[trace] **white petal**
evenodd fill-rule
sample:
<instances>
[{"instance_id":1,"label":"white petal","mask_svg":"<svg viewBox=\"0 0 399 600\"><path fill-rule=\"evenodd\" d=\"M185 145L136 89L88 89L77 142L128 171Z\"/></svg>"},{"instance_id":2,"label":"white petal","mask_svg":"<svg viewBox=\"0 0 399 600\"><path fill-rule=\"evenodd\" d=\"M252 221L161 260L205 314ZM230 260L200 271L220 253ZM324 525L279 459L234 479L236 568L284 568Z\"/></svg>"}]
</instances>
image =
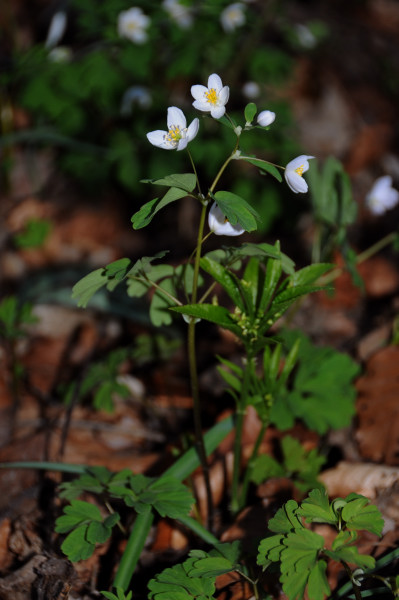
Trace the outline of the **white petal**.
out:
<instances>
[{"instance_id":1,"label":"white petal","mask_svg":"<svg viewBox=\"0 0 399 600\"><path fill-rule=\"evenodd\" d=\"M57 45L62 38L65 32L67 24L67 16L64 11L56 12L52 18L46 40L45 45L48 48L52 48Z\"/></svg>"},{"instance_id":2,"label":"white petal","mask_svg":"<svg viewBox=\"0 0 399 600\"><path fill-rule=\"evenodd\" d=\"M304 155L300 155L291 161L286 165L286 169L287 171L292 170L294 171L300 167L303 167L303 172L306 172L309 168L309 166L308 159L312 159L316 157L312 156Z\"/></svg>"},{"instance_id":3,"label":"white petal","mask_svg":"<svg viewBox=\"0 0 399 600\"><path fill-rule=\"evenodd\" d=\"M229 96L229 88L228 86L224 86L221 90L219 94L219 102L224 105L228 102Z\"/></svg>"},{"instance_id":4,"label":"white petal","mask_svg":"<svg viewBox=\"0 0 399 600\"><path fill-rule=\"evenodd\" d=\"M214 108L211 107L211 116L216 119L218 119L222 117L225 113L225 106L218 106Z\"/></svg>"},{"instance_id":5,"label":"white petal","mask_svg":"<svg viewBox=\"0 0 399 600\"><path fill-rule=\"evenodd\" d=\"M294 171L290 171L286 170L284 173L286 181L291 190L295 193L306 193L308 190L308 186L304 178Z\"/></svg>"},{"instance_id":6,"label":"white petal","mask_svg":"<svg viewBox=\"0 0 399 600\"><path fill-rule=\"evenodd\" d=\"M186 119L182 110L177 107L169 107L167 113L167 125L169 130L173 126L177 126L182 129L186 128Z\"/></svg>"},{"instance_id":7,"label":"white petal","mask_svg":"<svg viewBox=\"0 0 399 600\"><path fill-rule=\"evenodd\" d=\"M274 122L276 116L274 112L267 110L260 112L257 118L257 122L260 126L264 127L268 126Z\"/></svg>"},{"instance_id":8,"label":"white petal","mask_svg":"<svg viewBox=\"0 0 399 600\"><path fill-rule=\"evenodd\" d=\"M189 141L187 137L180 139L177 146L177 151L180 151L186 148L188 144Z\"/></svg>"},{"instance_id":9,"label":"white petal","mask_svg":"<svg viewBox=\"0 0 399 600\"><path fill-rule=\"evenodd\" d=\"M211 105L208 103L201 100L195 100L192 104L196 109L205 112L210 112L211 108Z\"/></svg>"},{"instance_id":10,"label":"white petal","mask_svg":"<svg viewBox=\"0 0 399 600\"><path fill-rule=\"evenodd\" d=\"M203 99L208 90L205 86L198 84L197 85L193 85L191 88L191 93L195 100L198 100Z\"/></svg>"},{"instance_id":11,"label":"white petal","mask_svg":"<svg viewBox=\"0 0 399 600\"><path fill-rule=\"evenodd\" d=\"M189 141L193 140L196 136L198 132L199 128L199 119L195 118L189 126L187 130L186 137L188 141Z\"/></svg>"},{"instance_id":12,"label":"white petal","mask_svg":"<svg viewBox=\"0 0 399 600\"><path fill-rule=\"evenodd\" d=\"M226 219L219 206L214 202L208 214L208 223L210 230L214 232L216 235L237 236L242 234L245 230L238 224L233 226Z\"/></svg>"},{"instance_id":13,"label":"white petal","mask_svg":"<svg viewBox=\"0 0 399 600\"><path fill-rule=\"evenodd\" d=\"M215 74L213 74L209 76L208 81L208 89L214 88L217 92L220 92L223 86L222 81L219 75Z\"/></svg>"},{"instance_id":14,"label":"white petal","mask_svg":"<svg viewBox=\"0 0 399 600\"><path fill-rule=\"evenodd\" d=\"M146 134L146 136L150 143L155 146L158 147L165 149L173 149L173 147L170 143L166 142L165 137L168 133L165 131L158 130L150 132Z\"/></svg>"}]
</instances>

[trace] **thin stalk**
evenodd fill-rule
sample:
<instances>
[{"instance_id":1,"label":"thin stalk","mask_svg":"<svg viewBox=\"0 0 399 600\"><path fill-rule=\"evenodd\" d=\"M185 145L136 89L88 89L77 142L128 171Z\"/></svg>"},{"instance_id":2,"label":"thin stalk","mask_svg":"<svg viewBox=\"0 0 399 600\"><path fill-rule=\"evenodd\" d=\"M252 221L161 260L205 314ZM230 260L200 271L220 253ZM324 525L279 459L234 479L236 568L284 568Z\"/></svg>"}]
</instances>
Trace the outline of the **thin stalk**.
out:
<instances>
[{"instance_id":1,"label":"thin stalk","mask_svg":"<svg viewBox=\"0 0 399 600\"><path fill-rule=\"evenodd\" d=\"M250 378L250 373L252 366L252 353L247 349L247 355L240 395L238 402L236 411L237 417L234 445L233 471L230 510L233 515L237 513L240 507L239 496L239 482L241 462L241 450L244 419L246 412L246 400L248 393Z\"/></svg>"},{"instance_id":2,"label":"thin stalk","mask_svg":"<svg viewBox=\"0 0 399 600\"><path fill-rule=\"evenodd\" d=\"M189 368L193 401L193 413L195 437L195 442L198 454L203 470L206 493L207 505L207 525L209 530L212 531L213 527L214 510L209 473L209 467L206 455L202 426L201 409L199 393L199 389L196 354L195 321L191 319L188 325L188 352ZM194 264L193 283L193 288L190 302L194 305L197 301L199 269L201 254L203 233L205 221L207 203L203 202L200 218Z\"/></svg>"},{"instance_id":3,"label":"thin stalk","mask_svg":"<svg viewBox=\"0 0 399 600\"><path fill-rule=\"evenodd\" d=\"M347 574L347 575L351 581L352 585L352 587L356 600L362 600L361 592L359 588L353 581L352 572L349 566L346 562L342 560L341 562L343 565Z\"/></svg>"},{"instance_id":4,"label":"thin stalk","mask_svg":"<svg viewBox=\"0 0 399 600\"><path fill-rule=\"evenodd\" d=\"M356 264L360 264L375 254L388 245L393 242L397 235L397 232L392 232L362 252L356 257L355 262ZM320 279L321 286L334 281L338 277L344 272L344 268L338 267Z\"/></svg>"},{"instance_id":5,"label":"thin stalk","mask_svg":"<svg viewBox=\"0 0 399 600\"><path fill-rule=\"evenodd\" d=\"M188 154L191 164L192 168L196 178L197 185L197 189L200 196L202 196L202 194L199 180L197 172L194 161L193 162L192 156L189 150L187 149Z\"/></svg>"},{"instance_id":6,"label":"thin stalk","mask_svg":"<svg viewBox=\"0 0 399 600\"><path fill-rule=\"evenodd\" d=\"M209 189L209 193L212 194L218 182L224 171L230 162L238 149L239 145L239 137L237 137L237 141L236 142L235 147L232 153L225 161L216 176L212 184Z\"/></svg>"},{"instance_id":7,"label":"thin stalk","mask_svg":"<svg viewBox=\"0 0 399 600\"><path fill-rule=\"evenodd\" d=\"M247 498L248 489L250 481L250 478L255 459L257 458L259 450L261 444L268 426L268 423L262 423L261 429L258 435L245 471L245 473L239 497L239 505L238 509L241 510L245 506Z\"/></svg>"}]
</instances>

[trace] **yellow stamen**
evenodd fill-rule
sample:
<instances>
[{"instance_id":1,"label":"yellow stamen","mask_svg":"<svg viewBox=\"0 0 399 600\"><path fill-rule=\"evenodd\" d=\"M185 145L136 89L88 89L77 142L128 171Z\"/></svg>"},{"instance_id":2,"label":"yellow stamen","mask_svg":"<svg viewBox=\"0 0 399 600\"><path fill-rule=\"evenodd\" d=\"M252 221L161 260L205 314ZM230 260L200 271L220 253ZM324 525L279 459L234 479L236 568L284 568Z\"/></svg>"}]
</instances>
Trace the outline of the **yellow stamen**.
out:
<instances>
[{"instance_id":1,"label":"yellow stamen","mask_svg":"<svg viewBox=\"0 0 399 600\"><path fill-rule=\"evenodd\" d=\"M208 92L205 93L205 96L207 100L207 102L213 105L216 105L218 100L217 93L215 88L210 88Z\"/></svg>"},{"instance_id":2,"label":"yellow stamen","mask_svg":"<svg viewBox=\"0 0 399 600\"><path fill-rule=\"evenodd\" d=\"M295 170L296 173L301 176L303 175L304 167L302 164L301 166L296 169Z\"/></svg>"},{"instance_id":3,"label":"yellow stamen","mask_svg":"<svg viewBox=\"0 0 399 600\"><path fill-rule=\"evenodd\" d=\"M179 126L175 125L171 126L165 139L169 142L178 142L182 137L181 131Z\"/></svg>"}]
</instances>

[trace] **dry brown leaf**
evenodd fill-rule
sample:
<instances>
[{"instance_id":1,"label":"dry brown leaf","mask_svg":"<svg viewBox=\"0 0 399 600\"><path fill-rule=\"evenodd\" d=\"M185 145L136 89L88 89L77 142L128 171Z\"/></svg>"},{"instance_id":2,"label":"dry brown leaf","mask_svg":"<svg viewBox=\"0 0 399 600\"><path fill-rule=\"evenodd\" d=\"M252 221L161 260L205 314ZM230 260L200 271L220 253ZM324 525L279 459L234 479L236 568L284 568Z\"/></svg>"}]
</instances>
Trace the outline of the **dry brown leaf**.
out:
<instances>
[{"instance_id":1,"label":"dry brown leaf","mask_svg":"<svg viewBox=\"0 0 399 600\"><path fill-rule=\"evenodd\" d=\"M383 462L388 465L399 465L399 347L388 346L372 356L366 365L366 374L359 378L356 384L358 395L357 405L358 425L355 436L358 443L361 455L368 460L376 462Z\"/></svg>"}]
</instances>

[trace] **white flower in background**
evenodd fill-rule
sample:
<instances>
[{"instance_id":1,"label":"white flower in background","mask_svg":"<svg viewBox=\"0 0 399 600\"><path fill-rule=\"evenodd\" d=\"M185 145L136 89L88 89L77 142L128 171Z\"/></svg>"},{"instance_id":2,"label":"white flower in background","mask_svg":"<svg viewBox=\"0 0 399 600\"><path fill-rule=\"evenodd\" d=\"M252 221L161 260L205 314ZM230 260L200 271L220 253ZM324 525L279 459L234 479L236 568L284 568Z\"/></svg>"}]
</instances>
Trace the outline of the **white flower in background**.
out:
<instances>
[{"instance_id":1,"label":"white flower in background","mask_svg":"<svg viewBox=\"0 0 399 600\"><path fill-rule=\"evenodd\" d=\"M276 117L275 113L271 111L267 110L264 110L259 113L257 117L257 122L260 126L265 127L266 127L273 123Z\"/></svg>"},{"instance_id":2,"label":"white flower in background","mask_svg":"<svg viewBox=\"0 0 399 600\"><path fill-rule=\"evenodd\" d=\"M315 36L306 25L300 24L296 24L295 29L299 43L305 48L310 49L316 46L317 42L317 38Z\"/></svg>"},{"instance_id":3,"label":"white flower in background","mask_svg":"<svg viewBox=\"0 0 399 600\"><path fill-rule=\"evenodd\" d=\"M140 86L130 86L125 92L122 98L121 106L120 111L121 115L126 116L132 114L132 109L135 104L143 109L148 109L152 103L152 99L151 95L149 91L146 87Z\"/></svg>"},{"instance_id":4,"label":"white flower in background","mask_svg":"<svg viewBox=\"0 0 399 600\"><path fill-rule=\"evenodd\" d=\"M306 181L302 177L303 173L309 169L309 165L308 160L316 157L313 156L301 155L288 163L285 169L284 175L287 183L291 190L295 193L303 193L307 192L308 188Z\"/></svg>"},{"instance_id":5,"label":"white flower in background","mask_svg":"<svg viewBox=\"0 0 399 600\"><path fill-rule=\"evenodd\" d=\"M133 7L120 13L118 17L118 33L120 37L126 38L137 44L141 44L146 42L148 35L146 31L150 23L150 18L144 14L140 7Z\"/></svg>"},{"instance_id":6,"label":"white flower in background","mask_svg":"<svg viewBox=\"0 0 399 600\"><path fill-rule=\"evenodd\" d=\"M201 85L193 85L191 88L191 93L194 98L193 106L197 109L204 112L210 112L213 118L218 119L224 115L225 111L225 106L229 98L229 86L223 86L220 76L216 74L211 74L208 79L208 87Z\"/></svg>"},{"instance_id":7,"label":"white flower in background","mask_svg":"<svg viewBox=\"0 0 399 600\"><path fill-rule=\"evenodd\" d=\"M180 4L179 0L164 0L162 5L165 10L170 16L181 28L186 29L192 26L193 20L193 16L191 11L189 7Z\"/></svg>"},{"instance_id":8,"label":"white flower in background","mask_svg":"<svg viewBox=\"0 0 399 600\"><path fill-rule=\"evenodd\" d=\"M245 97L250 100L255 99L260 96L260 88L259 86L256 82L250 81L244 84L242 88L242 92Z\"/></svg>"},{"instance_id":9,"label":"white flower in background","mask_svg":"<svg viewBox=\"0 0 399 600\"><path fill-rule=\"evenodd\" d=\"M376 180L366 197L366 205L373 214L380 215L392 208L399 202L399 193L396 189L392 188L392 180L391 176L387 175L381 177Z\"/></svg>"},{"instance_id":10,"label":"white flower in background","mask_svg":"<svg viewBox=\"0 0 399 600\"><path fill-rule=\"evenodd\" d=\"M245 22L245 16L244 11L245 7L242 3L239 2L228 5L220 14L220 19L223 29L227 32L232 32L238 27L242 26Z\"/></svg>"},{"instance_id":11,"label":"white flower in background","mask_svg":"<svg viewBox=\"0 0 399 600\"><path fill-rule=\"evenodd\" d=\"M59 11L54 14L51 20L45 43L46 48L52 49L58 44L63 37L66 29L67 23L67 14L63 11Z\"/></svg>"},{"instance_id":12,"label":"white flower in background","mask_svg":"<svg viewBox=\"0 0 399 600\"><path fill-rule=\"evenodd\" d=\"M236 236L241 235L245 231L240 224L232 225L227 219L217 204L214 202L211 207L208 216L208 224L211 231L217 235Z\"/></svg>"},{"instance_id":13,"label":"white flower in background","mask_svg":"<svg viewBox=\"0 0 399 600\"><path fill-rule=\"evenodd\" d=\"M192 139L194 139L198 132L199 126L199 121L196 117L187 128L186 118L180 108L174 107L169 107L167 114L167 123L168 131L157 130L148 133L147 138L153 145L163 149L170 150L178 149L178 151L183 150Z\"/></svg>"}]
</instances>

